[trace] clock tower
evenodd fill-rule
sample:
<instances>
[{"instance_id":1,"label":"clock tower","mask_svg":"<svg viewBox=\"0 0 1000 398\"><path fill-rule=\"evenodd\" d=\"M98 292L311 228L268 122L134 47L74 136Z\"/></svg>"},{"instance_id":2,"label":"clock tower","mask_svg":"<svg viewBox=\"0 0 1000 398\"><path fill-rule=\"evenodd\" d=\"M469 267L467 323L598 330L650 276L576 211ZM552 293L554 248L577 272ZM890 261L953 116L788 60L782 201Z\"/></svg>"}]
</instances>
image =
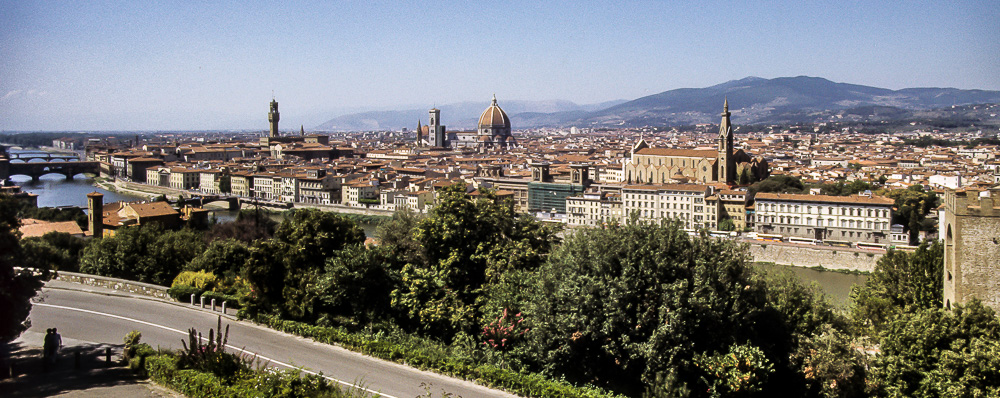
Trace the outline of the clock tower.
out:
<instances>
[{"instance_id":1,"label":"clock tower","mask_svg":"<svg viewBox=\"0 0 1000 398\"><path fill-rule=\"evenodd\" d=\"M279 137L279 123L280 115L278 109L278 104L273 97L270 103L270 109L268 114L268 118L270 126L269 137L274 138Z\"/></svg>"}]
</instances>

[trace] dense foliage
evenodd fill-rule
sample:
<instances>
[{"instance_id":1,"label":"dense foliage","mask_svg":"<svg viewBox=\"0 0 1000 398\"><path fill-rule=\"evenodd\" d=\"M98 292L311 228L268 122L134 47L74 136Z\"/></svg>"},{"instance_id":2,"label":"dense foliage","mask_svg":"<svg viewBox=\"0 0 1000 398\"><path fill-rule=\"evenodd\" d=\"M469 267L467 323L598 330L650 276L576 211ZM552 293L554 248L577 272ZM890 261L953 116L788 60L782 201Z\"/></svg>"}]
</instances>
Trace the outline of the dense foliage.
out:
<instances>
[{"instance_id":1,"label":"dense foliage","mask_svg":"<svg viewBox=\"0 0 1000 398\"><path fill-rule=\"evenodd\" d=\"M911 312L919 309L938 308L942 307L943 271L943 245L939 242L921 244L914 253L891 250L879 259L865 286L857 286L852 292L853 310L853 317L863 329L869 328L879 332L884 325L903 312Z\"/></svg>"},{"instance_id":2,"label":"dense foliage","mask_svg":"<svg viewBox=\"0 0 1000 398\"><path fill-rule=\"evenodd\" d=\"M675 223L650 224L631 219L626 224L568 231L563 240L553 227L514 212L512 205L486 190L470 194L464 185L440 189L437 204L427 216L401 211L379 226L375 245L365 246L364 231L348 218L315 210L291 211L279 225L258 223L254 212L245 212L237 222L218 225L206 232L139 227L120 229L114 237L91 241L81 254L81 270L160 284L174 283L171 294L185 301L193 294L242 303L241 315L284 331L343 346L378 357L475 380L528 396L592 397L620 394L637 397L770 396L852 397L865 396L979 396L997 393L998 322L994 312L974 301L951 312L941 310L942 245L924 244L913 253L891 251L881 258L866 285L852 292L854 305L844 312L833 307L815 285L803 285L791 274L766 273L751 265L747 247L733 241L688 235ZM149 371L186 383L181 391L212 390L223 396L261 393L244 383L299 385L311 379L288 375L234 377L200 371L176 358L150 357ZM61 267L70 254L37 247L69 247L58 235L24 244L45 255L43 263ZM911 188L893 197L915 214L926 214L934 195ZM777 176L754 185L763 192L798 192L805 188L796 178ZM848 184L836 187L841 194L864 186Z\"/></svg>"},{"instance_id":3,"label":"dense foliage","mask_svg":"<svg viewBox=\"0 0 1000 398\"><path fill-rule=\"evenodd\" d=\"M779 193L802 193L806 188L800 179L785 175L773 175L765 179L755 183L748 188L748 195L753 196L758 192Z\"/></svg>"},{"instance_id":4,"label":"dense foliage","mask_svg":"<svg viewBox=\"0 0 1000 398\"><path fill-rule=\"evenodd\" d=\"M910 244L915 246L919 241L919 231L930 231L935 229L936 225L931 221L926 220L926 215L939 205L940 200L936 193L930 190L926 191L919 185L913 185L906 189L900 189L884 191L878 193L894 200L896 209L893 213L893 224L900 224L911 233Z\"/></svg>"},{"instance_id":5,"label":"dense foliage","mask_svg":"<svg viewBox=\"0 0 1000 398\"><path fill-rule=\"evenodd\" d=\"M73 236L67 233L59 232L50 232L40 237L25 238L21 240L23 259L23 266L38 269L54 269L54 270L75 272L79 270L79 260L81 252L87 245L87 241L82 238Z\"/></svg>"},{"instance_id":6,"label":"dense foliage","mask_svg":"<svg viewBox=\"0 0 1000 398\"><path fill-rule=\"evenodd\" d=\"M18 200L9 195L0 194L0 343L5 343L14 339L30 326L27 318L31 308L30 300L42 286L42 281L48 277L47 269L39 269L37 274L30 269L14 270L15 266L24 267L20 239L21 234L18 228L20 224L17 214Z\"/></svg>"},{"instance_id":7,"label":"dense foliage","mask_svg":"<svg viewBox=\"0 0 1000 398\"><path fill-rule=\"evenodd\" d=\"M165 230L156 224L120 228L113 236L95 240L83 250L80 260L80 268L81 272L162 285L169 285L187 263L205 251L204 241L198 232L186 229L175 231Z\"/></svg>"}]
</instances>

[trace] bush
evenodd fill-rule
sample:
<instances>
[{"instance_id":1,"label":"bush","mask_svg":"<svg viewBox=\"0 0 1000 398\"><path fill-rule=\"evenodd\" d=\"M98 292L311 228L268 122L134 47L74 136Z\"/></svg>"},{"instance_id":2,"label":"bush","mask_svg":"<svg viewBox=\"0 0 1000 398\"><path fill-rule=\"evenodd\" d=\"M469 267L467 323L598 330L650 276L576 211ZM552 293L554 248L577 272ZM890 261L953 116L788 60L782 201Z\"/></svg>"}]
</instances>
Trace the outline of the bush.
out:
<instances>
[{"instance_id":1,"label":"bush","mask_svg":"<svg viewBox=\"0 0 1000 398\"><path fill-rule=\"evenodd\" d=\"M167 292L170 296L179 301L185 302L190 299L191 294L195 294L197 296L201 296L204 290L193 286L185 285L178 285L168 289Z\"/></svg>"},{"instance_id":2,"label":"bush","mask_svg":"<svg viewBox=\"0 0 1000 398\"><path fill-rule=\"evenodd\" d=\"M375 335L352 333L343 328L319 327L300 322L290 321L271 316L262 315L253 320L257 323L262 324L276 330L293 334L329 344L337 344L357 352L427 370L432 370L445 374L473 380L485 386L502 388L519 395L535 397L618 397L620 396L594 387L576 387L564 381L550 380L540 374L532 373L522 373L471 360L461 361L455 359L448 349L437 342L409 335L393 335L387 336L380 332Z\"/></svg>"},{"instance_id":3,"label":"bush","mask_svg":"<svg viewBox=\"0 0 1000 398\"><path fill-rule=\"evenodd\" d=\"M230 295L218 292L212 291L204 291L201 295L207 302L214 298L216 301L216 305L220 305L224 302L227 302L227 308L239 308L239 297L235 295Z\"/></svg>"},{"instance_id":4,"label":"bush","mask_svg":"<svg viewBox=\"0 0 1000 398\"><path fill-rule=\"evenodd\" d=\"M216 277L213 273L205 271L183 271L175 277L171 286L187 285L199 288L203 290L212 290L216 284Z\"/></svg>"}]
</instances>

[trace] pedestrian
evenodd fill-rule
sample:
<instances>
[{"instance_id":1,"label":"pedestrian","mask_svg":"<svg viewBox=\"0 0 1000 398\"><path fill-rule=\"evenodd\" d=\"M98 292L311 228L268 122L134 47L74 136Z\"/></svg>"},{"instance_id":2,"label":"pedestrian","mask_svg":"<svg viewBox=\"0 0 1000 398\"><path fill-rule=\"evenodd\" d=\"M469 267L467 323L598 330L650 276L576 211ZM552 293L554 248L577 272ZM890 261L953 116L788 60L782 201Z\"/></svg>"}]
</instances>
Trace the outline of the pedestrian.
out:
<instances>
[{"instance_id":1,"label":"pedestrian","mask_svg":"<svg viewBox=\"0 0 1000 398\"><path fill-rule=\"evenodd\" d=\"M54 329L48 328L43 340L43 359L46 364L50 362L53 351L54 339Z\"/></svg>"},{"instance_id":2,"label":"pedestrian","mask_svg":"<svg viewBox=\"0 0 1000 398\"><path fill-rule=\"evenodd\" d=\"M62 345L61 335L58 333L56 328L52 328L53 339L53 346L51 359L53 364L55 364L58 358L58 353Z\"/></svg>"}]
</instances>

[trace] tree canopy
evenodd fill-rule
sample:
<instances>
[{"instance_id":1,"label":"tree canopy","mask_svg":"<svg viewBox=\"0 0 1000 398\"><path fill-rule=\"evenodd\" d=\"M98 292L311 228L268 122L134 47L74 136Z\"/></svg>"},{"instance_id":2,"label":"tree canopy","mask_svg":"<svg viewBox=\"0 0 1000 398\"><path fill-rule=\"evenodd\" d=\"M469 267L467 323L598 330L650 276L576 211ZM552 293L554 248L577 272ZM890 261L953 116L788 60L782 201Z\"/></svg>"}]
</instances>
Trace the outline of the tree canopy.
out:
<instances>
[{"instance_id":1,"label":"tree canopy","mask_svg":"<svg viewBox=\"0 0 1000 398\"><path fill-rule=\"evenodd\" d=\"M7 342L16 338L31 325L28 318L31 308L30 300L41 287L48 274L46 269L40 269L38 275L30 269L15 270L14 265L18 264L22 251L19 240L21 235L18 229L20 222L17 215L17 210L19 206L18 200L7 194L0 194L0 342Z\"/></svg>"}]
</instances>

